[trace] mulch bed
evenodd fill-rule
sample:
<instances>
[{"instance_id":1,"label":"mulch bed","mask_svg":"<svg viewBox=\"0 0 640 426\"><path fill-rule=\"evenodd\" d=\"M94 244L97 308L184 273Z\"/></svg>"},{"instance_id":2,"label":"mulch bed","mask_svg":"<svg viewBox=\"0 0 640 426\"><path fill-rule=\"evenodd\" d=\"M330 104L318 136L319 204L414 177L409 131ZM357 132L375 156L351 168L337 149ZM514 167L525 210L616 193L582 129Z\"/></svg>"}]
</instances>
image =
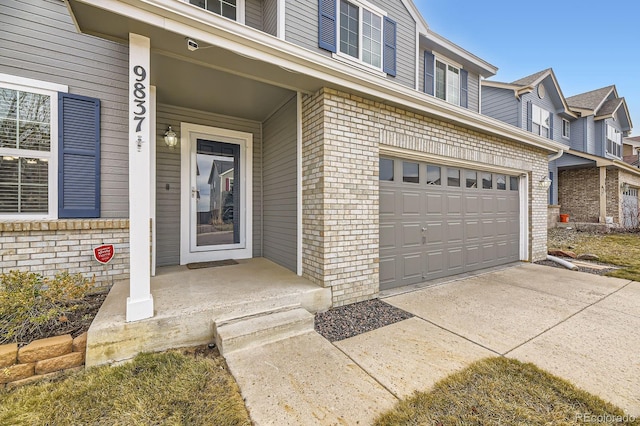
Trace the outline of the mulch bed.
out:
<instances>
[{"instance_id":1,"label":"mulch bed","mask_svg":"<svg viewBox=\"0 0 640 426\"><path fill-rule=\"evenodd\" d=\"M413 315L405 311L388 304L378 299L372 299L372 300L361 302L330 309L325 312L316 314L315 319L315 330L324 337L332 342L349 338L388 325L413 317Z\"/></svg>"},{"instance_id":2,"label":"mulch bed","mask_svg":"<svg viewBox=\"0 0 640 426\"><path fill-rule=\"evenodd\" d=\"M88 330L93 320L104 301L109 291L103 291L90 294L80 301L73 305L78 307L74 311L69 311L65 316L56 320L43 324L36 329L30 330L29 334L24 334L20 336L18 344L21 347L26 345L33 341L40 339L68 334L75 338Z\"/></svg>"}]
</instances>

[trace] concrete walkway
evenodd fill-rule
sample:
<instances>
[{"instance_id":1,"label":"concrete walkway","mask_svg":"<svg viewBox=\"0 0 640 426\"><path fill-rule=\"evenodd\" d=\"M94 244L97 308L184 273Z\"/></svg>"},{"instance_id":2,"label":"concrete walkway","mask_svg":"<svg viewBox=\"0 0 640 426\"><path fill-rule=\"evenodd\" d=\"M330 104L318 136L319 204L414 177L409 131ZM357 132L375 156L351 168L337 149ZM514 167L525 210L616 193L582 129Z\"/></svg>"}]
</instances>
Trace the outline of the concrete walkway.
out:
<instances>
[{"instance_id":1,"label":"concrete walkway","mask_svg":"<svg viewBox=\"0 0 640 426\"><path fill-rule=\"evenodd\" d=\"M381 413L392 407L398 399L410 395L416 390L426 390L439 380L482 357L502 355L533 363L621 407L630 415L640 417L640 283L529 264L524 264L385 298L386 302L415 314L413 318L332 344L314 332L261 347L229 354L227 361L241 388L252 418L257 425L368 425Z\"/></svg>"}]
</instances>

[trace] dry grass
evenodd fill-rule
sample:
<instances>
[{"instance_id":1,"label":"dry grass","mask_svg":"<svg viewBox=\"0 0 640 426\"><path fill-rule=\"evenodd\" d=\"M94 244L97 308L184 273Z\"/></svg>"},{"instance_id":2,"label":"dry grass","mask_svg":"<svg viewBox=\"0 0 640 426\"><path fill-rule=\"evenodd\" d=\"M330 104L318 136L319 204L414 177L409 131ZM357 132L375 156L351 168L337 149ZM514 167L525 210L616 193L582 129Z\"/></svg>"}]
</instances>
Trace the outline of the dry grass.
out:
<instances>
[{"instance_id":1,"label":"dry grass","mask_svg":"<svg viewBox=\"0 0 640 426\"><path fill-rule=\"evenodd\" d=\"M543 371L529 363L525 364L515 360L498 357L481 360L437 383L430 392L416 392L413 396L400 401L395 408L378 418L375 426L418 425L568 425L585 424L584 420L578 417L582 414L620 416L625 416L620 409L584 391L578 389L568 382ZM634 419L614 424L639 425Z\"/></svg>"},{"instance_id":2,"label":"dry grass","mask_svg":"<svg viewBox=\"0 0 640 426\"><path fill-rule=\"evenodd\" d=\"M222 425L251 425L248 414L238 388L220 356L185 355L177 351L158 354L141 354L131 362L117 367L98 367L52 382L46 382L22 387L12 391L0 391L0 425L7 425Z\"/></svg>"},{"instance_id":3,"label":"dry grass","mask_svg":"<svg viewBox=\"0 0 640 426\"><path fill-rule=\"evenodd\" d=\"M563 230L551 230L549 234L548 245L549 249L569 249L578 254L591 253L598 255L603 262L624 267L606 275L640 282L640 234L634 233L606 234L593 234L589 233Z\"/></svg>"}]
</instances>

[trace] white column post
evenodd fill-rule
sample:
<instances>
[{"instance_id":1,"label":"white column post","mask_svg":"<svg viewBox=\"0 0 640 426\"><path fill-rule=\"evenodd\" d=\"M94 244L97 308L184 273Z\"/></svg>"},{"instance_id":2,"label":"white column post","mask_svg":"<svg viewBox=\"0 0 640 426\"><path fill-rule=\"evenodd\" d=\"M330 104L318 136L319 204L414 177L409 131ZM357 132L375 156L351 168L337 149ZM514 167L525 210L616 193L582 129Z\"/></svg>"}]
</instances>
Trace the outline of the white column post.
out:
<instances>
[{"instance_id":1,"label":"white column post","mask_svg":"<svg viewBox=\"0 0 640 426\"><path fill-rule=\"evenodd\" d=\"M150 76L150 39L130 32L129 37L129 191L130 243L130 295L127 299L126 312L126 321L130 322L153 317L153 300L150 290L150 256L151 234L150 229L151 207L151 181L150 177L151 157Z\"/></svg>"}]
</instances>

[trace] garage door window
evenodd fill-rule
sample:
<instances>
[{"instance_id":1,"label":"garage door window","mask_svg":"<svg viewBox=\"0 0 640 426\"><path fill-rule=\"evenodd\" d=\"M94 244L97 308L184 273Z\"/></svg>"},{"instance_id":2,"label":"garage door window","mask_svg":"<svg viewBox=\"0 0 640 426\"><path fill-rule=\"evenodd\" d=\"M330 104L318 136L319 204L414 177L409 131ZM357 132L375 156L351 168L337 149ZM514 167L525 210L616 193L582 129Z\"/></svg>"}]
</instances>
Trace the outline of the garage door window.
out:
<instances>
[{"instance_id":1,"label":"garage door window","mask_svg":"<svg viewBox=\"0 0 640 426\"><path fill-rule=\"evenodd\" d=\"M469 188L477 188L477 173L474 171L467 171L466 174L466 187Z\"/></svg>"},{"instance_id":2,"label":"garage door window","mask_svg":"<svg viewBox=\"0 0 640 426\"><path fill-rule=\"evenodd\" d=\"M490 173L482 173L482 188L485 189L492 189L493 185L492 174Z\"/></svg>"},{"instance_id":3,"label":"garage door window","mask_svg":"<svg viewBox=\"0 0 640 426\"><path fill-rule=\"evenodd\" d=\"M419 183L419 167L418 163L403 162L403 182L414 183Z\"/></svg>"},{"instance_id":4,"label":"garage door window","mask_svg":"<svg viewBox=\"0 0 640 426\"><path fill-rule=\"evenodd\" d=\"M496 179L497 187L498 190L506 190L506 176L504 175L496 175Z\"/></svg>"},{"instance_id":5,"label":"garage door window","mask_svg":"<svg viewBox=\"0 0 640 426\"><path fill-rule=\"evenodd\" d=\"M510 176L510 190L513 191L518 191L518 177L512 176Z\"/></svg>"},{"instance_id":6,"label":"garage door window","mask_svg":"<svg viewBox=\"0 0 640 426\"><path fill-rule=\"evenodd\" d=\"M448 181L447 185L451 187L460 187L460 170L458 169L447 169L448 175Z\"/></svg>"},{"instance_id":7,"label":"garage door window","mask_svg":"<svg viewBox=\"0 0 640 426\"><path fill-rule=\"evenodd\" d=\"M426 166L427 176L427 184L430 185L441 185L441 168L438 166L428 165Z\"/></svg>"},{"instance_id":8,"label":"garage door window","mask_svg":"<svg viewBox=\"0 0 640 426\"><path fill-rule=\"evenodd\" d=\"M380 166L379 175L380 180L387 181L394 181L394 160L381 158L379 162L379 168Z\"/></svg>"}]
</instances>

